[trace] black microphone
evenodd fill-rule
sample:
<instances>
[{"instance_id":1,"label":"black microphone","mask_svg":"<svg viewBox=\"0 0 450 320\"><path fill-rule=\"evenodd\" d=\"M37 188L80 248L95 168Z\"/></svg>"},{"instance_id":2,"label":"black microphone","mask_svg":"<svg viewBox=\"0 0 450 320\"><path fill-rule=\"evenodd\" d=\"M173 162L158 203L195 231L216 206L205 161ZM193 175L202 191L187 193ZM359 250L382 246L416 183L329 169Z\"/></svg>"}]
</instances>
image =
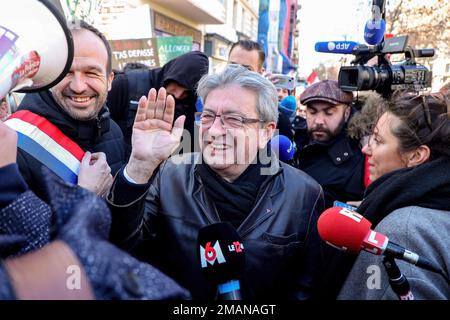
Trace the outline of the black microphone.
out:
<instances>
[{"instance_id":1,"label":"black microphone","mask_svg":"<svg viewBox=\"0 0 450 320\"><path fill-rule=\"evenodd\" d=\"M219 296L222 300L242 300L240 289L239 277L244 269L245 263L245 258L244 247L240 237L234 227L229 222L222 222L209 225L200 229L197 240L197 253L202 272L208 280L218 286Z\"/></svg>"},{"instance_id":2,"label":"black microphone","mask_svg":"<svg viewBox=\"0 0 450 320\"><path fill-rule=\"evenodd\" d=\"M385 267L389 280L390 285L395 294L396 293L400 300L414 300L414 296L411 291L409 283L406 277L401 272L396 263L394 259L387 256L384 256L383 260L383 264Z\"/></svg>"}]
</instances>

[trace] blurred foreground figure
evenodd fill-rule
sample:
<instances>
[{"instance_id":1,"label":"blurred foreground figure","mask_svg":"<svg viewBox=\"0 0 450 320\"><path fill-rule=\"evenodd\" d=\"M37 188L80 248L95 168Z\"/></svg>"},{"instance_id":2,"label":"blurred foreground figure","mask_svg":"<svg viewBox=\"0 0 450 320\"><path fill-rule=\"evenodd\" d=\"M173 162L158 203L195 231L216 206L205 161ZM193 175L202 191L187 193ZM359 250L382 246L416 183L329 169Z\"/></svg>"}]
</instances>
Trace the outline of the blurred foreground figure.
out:
<instances>
[{"instance_id":1,"label":"blurred foreground figure","mask_svg":"<svg viewBox=\"0 0 450 320\"><path fill-rule=\"evenodd\" d=\"M111 223L111 216L106 204L92 193L80 187L66 183L44 168L45 185L49 200L49 206L28 190L15 162L17 137L15 133L0 122L0 258L5 259L0 266L0 299L128 299L182 299L188 297L188 293L166 276L151 266L141 262L107 242ZM70 277L72 272L79 274L79 280L74 282L75 287L79 284L80 289L71 287ZM51 224L55 225L54 230L49 229ZM27 253L40 248L32 253Z\"/></svg>"}]
</instances>

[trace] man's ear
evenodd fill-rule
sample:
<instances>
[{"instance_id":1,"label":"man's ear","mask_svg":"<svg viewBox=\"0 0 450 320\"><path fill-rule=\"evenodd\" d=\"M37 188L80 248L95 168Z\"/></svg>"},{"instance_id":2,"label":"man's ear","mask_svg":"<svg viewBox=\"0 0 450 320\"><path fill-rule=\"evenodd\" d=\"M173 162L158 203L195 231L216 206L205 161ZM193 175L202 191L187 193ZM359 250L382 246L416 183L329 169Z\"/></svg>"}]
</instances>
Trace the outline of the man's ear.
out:
<instances>
[{"instance_id":1,"label":"man's ear","mask_svg":"<svg viewBox=\"0 0 450 320\"><path fill-rule=\"evenodd\" d=\"M274 122L271 122L264 124L264 128L263 126L259 131L259 135L258 148L263 149L272 138L275 132L276 128L276 123Z\"/></svg>"},{"instance_id":2,"label":"man's ear","mask_svg":"<svg viewBox=\"0 0 450 320\"><path fill-rule=\"evenodd\" d=\"M407 167L413 167L424 163L430 159L431 152L429 147L425 145L422 145L410 152L406 153L406 161Z\"/></svg>"},{"instance_id":3,"label":"man's ear","mask_svg":"<svg viewBox=\"0 0 450 320\"><path fill-rule=\"evenodd\" d=\"M347 122L350 116L351 112L351 106L346 106L346 108L344 112L345 120Z\"/></svg>"},{"instance_id":4,"label":"man's ear","mask_svg":"<svg viewBox=\"0 0 450 320\"><path fill-rule=\"evenodd\" d=\"M112 82L114 78L114 74L112 71L107 77L108 91L110 91L111 90Z\"/></svg>"}]
</instances>

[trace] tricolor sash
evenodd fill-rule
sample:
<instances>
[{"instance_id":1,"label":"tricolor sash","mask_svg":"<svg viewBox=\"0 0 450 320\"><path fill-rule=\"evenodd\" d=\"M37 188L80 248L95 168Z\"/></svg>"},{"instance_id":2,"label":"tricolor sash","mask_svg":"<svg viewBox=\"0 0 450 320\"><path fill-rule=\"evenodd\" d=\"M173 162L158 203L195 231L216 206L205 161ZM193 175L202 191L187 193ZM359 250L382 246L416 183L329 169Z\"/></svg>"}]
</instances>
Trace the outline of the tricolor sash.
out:
<instances>
[{"instance_id":1,"label":"tricolor sash","mask_svg":"<svg viewBox=\"0 0 450 320\"><path fill-rule=\"evenodd\" d=\"M78 175L81 162L85 152L74 142L60 131L57 127L44 118L27 110L22 110L14 113L4 123L17 132L18 136L18 147L32 156L48 168L65 181L76 184L78 180Z\"/></svg>"}]
</instances>

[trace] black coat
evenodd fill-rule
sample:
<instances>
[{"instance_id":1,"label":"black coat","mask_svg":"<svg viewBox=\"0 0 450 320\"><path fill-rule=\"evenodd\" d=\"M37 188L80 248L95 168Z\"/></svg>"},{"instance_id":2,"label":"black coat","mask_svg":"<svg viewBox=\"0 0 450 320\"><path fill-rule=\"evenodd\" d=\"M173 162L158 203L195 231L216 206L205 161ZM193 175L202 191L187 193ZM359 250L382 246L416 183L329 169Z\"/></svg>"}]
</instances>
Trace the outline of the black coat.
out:
<instances>
[{"instance_id":1,"label":"black coat","mask_svg":"<svg viewBox=\"0 0 450 320\"><path fill-rule=\"evenodd\" d=\"M47 244L50 239L50 227L52 218L50 209L42 200L38 198L31 192L27 190L27 186L19 172L17 164L13 163L6 166L0 167L0 259L13 255L20 255L37 249ZM0 282L0 293L2 286Z\"/></svg>"},{"instance_id":2,"label":"black coat","mask_svg":"<svg viewBox=\"0 0 450 320\"><path fill-rule=\"evenodd\" d=\"M309 298L319 276L318 272L321 262L321 247L323 243L319 238L316 225L319 214L323 211L323 196L320 186L312 179L301 171L275 160L272 164L272 175L264 182L259 191L260 195L253 209L237 230L243 242L246 252L245 270L240 279L243 299L263 301L301 299ZM211 299L215 297L217 287L208 282L201 272L200 263L197 257L197 234L202 227L221 221L214 204L207 195L196 166L201 155L197 154L184 154L183 164L176 164L174 160L169 160L162 164L151 185L146 198L144 212L132 209L127 215L120 211L121 198L127 187L127 183L119 175L115 179L109 201L118 205L119 212L113 212L113 221L111 233L112 241L124 247L131 248L140 243L150 261L184 287L190 291L194 299Z\"/></svg>"},{"instance_id":3,"label":"black coat","mask_svg":"<svg viewBox=\"0 0 450 320\"><path fill-rule=\"evenodd\" d=\"M181 101L176 101L176 106L174 120L182 115L186 116L184 128L189 131L192 139L191 148L193 152L194 144L194 135L195 127L194 123L195 105L197 99L196 90L197 84L201 77L208 72L209 61L207 56L198 51L193 51L182 55L166 63L163 67L149 70L148 69L134 70L116 75L107 99L107 105L110 110L112 119L118 123L122 131L125 138L127 153L128 157L131 150L131 140L132 128L137 108L137 104L129 101L139 101L141 96L147 96L150 89L154 88L157 90L165 86L170 80L175 81L185 88L189 90L189 97ZM148 82L144 84L140 83L136 84L136 88L130 89L129 77L139 77L147 80ZM140 73L146 73L145 77L136 75Z\"/></svg>"},{"instance_id":4,"label":"black coat","mask_svg":"<svg viewBox=\"0 0 450 320\"><path fill-rule=\"evenodd\" d=\"M28 110L36 114L45 118L59 129L69 138L80 146L84 151L97 152L104 152L113 175L124 165L125 160L123 136L117 124L110 118L108 110L105 106L96 119L89 121L79 121L74 119L65 112L55 101L49 91L44 91L39 93L27 94L21 103L18 110ZM41 163L33 157L24 151L19 149L17 161L21 173L31 190L42 199L46 200L44 180L42 176Z\"/></svg>"},{"instance_id":5,"label":"black coat","mask_svg":"<svg viewBox=\"0 0 450 320\"><path fill-rule=\"evenodd\" d=\"M364 157L359 147L359 141L350 139L346 136L345 129L335 138L326 143L308 143L307 130L296 130L295 141L298 147L296 157L296 166L314 178L322 187L324 191L326 208L333 207L333 202L337 200L341 202L354 201L358 201L362 200L365 189L364 182Z\"/></svg>"}]
</instances>

